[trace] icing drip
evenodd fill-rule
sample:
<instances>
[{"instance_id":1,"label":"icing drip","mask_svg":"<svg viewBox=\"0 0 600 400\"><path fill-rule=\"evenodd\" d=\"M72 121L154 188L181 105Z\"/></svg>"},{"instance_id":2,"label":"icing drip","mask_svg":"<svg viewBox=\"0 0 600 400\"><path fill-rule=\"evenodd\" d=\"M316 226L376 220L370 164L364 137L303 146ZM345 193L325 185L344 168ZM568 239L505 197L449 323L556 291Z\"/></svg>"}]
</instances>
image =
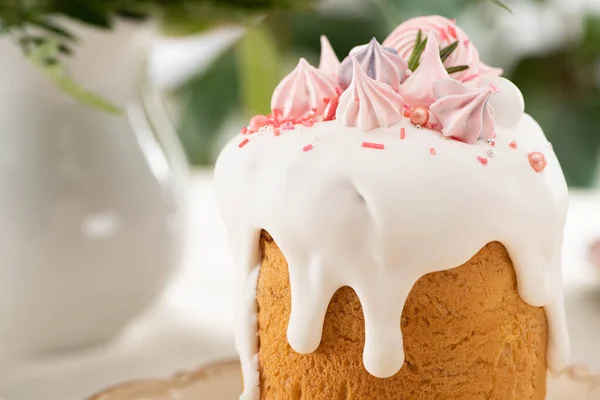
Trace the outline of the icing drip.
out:
<instances>
[{"instance_id":1,"label":"icing drip","mask_svg":"<svg viewBox=\"0 0 600 400\"><path fill-rule=\"evenodd\" d=\"M339 287L348 286L355 290L363 307L366 333L363 364L371 374L380 377L392 376L402 367L404 358L400 320L405 300L416 281L427 273L456 267L467 261L488 242L499 241L507 248L515 267L520 297L532 306L544 306L548 319L548 366L558 372L567 364L569 351L560 274L562 236L568 201L567 187L560 166L541 129L527 114L513 127L497 126L495 154L486 167L475 161L488 147L483 141L470 146L451 140L441 140L438 132L418 129L405 119L387 128L378 128L368 132L346 128L339 120L317 123L308 131L318 143L309 153L301 151L307 142L307 131L287 131L279 137L257 137L252 145L239 150L237 145L242 136L235 137L222 153L216 165L215 178L219 206L226 225L241 280L255 282L251 272L260 260L258 241L260 229L265 229L273 236L289 264L292 307L288 329L288 341L297 352L313 352L319 345L325 312L332 296ZM236 333L246 380L245 399L251 399L258 372L247 370L256 363L256 321L253 315L240 320ZM544 148L546 162L543 172L537 173L530 164L528 155ZM243 295L241 309L255 311L255 300ZM381 144L385 150L364 149L363 142ZM436 156L424 150L436 148ZM509 146L516 140L520 141L518 147ZM499 205L490 212L490 204ZM399 141L398 132L406 139Z\"/></svg>"},{"instance_id":2,"label":"icing drip","mask_svg":"<svg viewBox=\"0 0 600 400\"><path fill-rule=\"evenodd\" d=\"M463 81L474 79L481 75L500 75L502 70L489 67L480 62L479 53L476 47L470 40L466 33L451 20L441 16L425 16L411 19L401 24L387 37L383 43L384 46L391 47L397 50L399 55L408 60L414 48L417 35L420 29L425 37L430 33L435 34L436 38L441 46L445 47L457 41L459 45L455 51L447 58L444 64L447 67L459 65L468 65L470 69L453 74L454 78Z\"/></svg>"},{"instance_id":3,"label":"icing drip","mask_svg":"<svg viewBox=\"0 0 600 400\"><path fill-rule=\"evenodd\" d=\"M487 139L493 137L494 129L494 111L489 102L490 97L495 93L491 87L474 89L451 79L434 82L434 92L438 99L430 108L442 126L444 136L456 138L466 143L473 144L480 138Z\"/></svg>"},{"instance_id":4,"label":"icing drip","mask_svg":"<svg viewBox=\"0 0 600 400\"><path fill-rule=\"evenodd\" d=\"M404 99L389 86L372 79L364 72L356 58L352 57L353 65L353 75L351 83L347 90L341 95L336 114L336 118L342 122L345 126L357 127L365 131L371 130L378 127L387 127L394 123L398 122L402 117L400 110L404 104Z\"/></svg>"},{"instance_id":5,"label":"icing drip","mask_svg":"<svg viewBox=\"0 0 600 400\"><path fill-rule=\"evenodd\" d=\"M331 77L312 66L304 59L302 58L295 69L279 83L272 96L271 107L274 113L278 115L281 119L302 118L314 112L321 116L327 105L327 100L337 96L337 82Z\"/></svg>"},{"instance_id":6,"label":"icing drip","mask_svg":"<svg viewBox=\"0 0 600 400\"><path fill-rule=\"evenodd\" d=\"M408 65L406 61L397 55L395 50L391 51L382 47L374 37L368 45L355 48L347 58L341 63L338 74L340 86L344 89L350 86L353 76L353 58L357 59L361 67L369 77L379 82L387 84L394 90L398 91L401 83L405 80Z\"/></svg>"},{"instance_id":7,"label":"icing drip","mask_svg":"<svg viewBox=\"0 0 600 400\"><path fill-rule=\"evenodd\" d=\"M434 34L430 33L428 37L428 41L422 55L419 67L406 80L401 86L400 93L410 106L419 106L427 108L436 101L436 97L433 91L433 85L436 81L444 79L451 79L442 63L439 53L439 46Z\"/></svg>"},{"instance_id":8,"label":"icing drip","mask_svg":"<svg viewBox=\"0 0 600 400\"><path fill-rule=\"evenodd\" d=\"M328 39L325 35L320 36L321 46L321 54L320 59L319 70L325 73L334 77L337 77L340 62L331 45Z\"/></svg>"}]
</instances>

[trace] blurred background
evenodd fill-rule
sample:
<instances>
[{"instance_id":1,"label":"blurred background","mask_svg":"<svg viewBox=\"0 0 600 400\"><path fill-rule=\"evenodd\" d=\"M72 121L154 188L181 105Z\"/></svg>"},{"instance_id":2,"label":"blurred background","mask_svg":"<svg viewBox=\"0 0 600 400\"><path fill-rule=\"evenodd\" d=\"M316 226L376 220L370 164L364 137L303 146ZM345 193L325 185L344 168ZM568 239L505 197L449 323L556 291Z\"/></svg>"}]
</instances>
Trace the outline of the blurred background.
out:
<instances>
[{"instance_id":1,"label":"blurred background","mask_svg":"<svg viewBox=\"0 0 600 400\"><path fill-rule=\"evenodd\" d=\"M569 323L572 331L573 361L600 366L600 350L596 337L600 324L600 8L599 0L505 0L512 13L493 0L317 0L153 1L56 0L38 1L0 0L0 396L10 400L80 400L103 388L126 380L165 376L214 361L235 357L232 334L234 278L212 184L212 166L222 146L255 114L269 112L271 92L302 56L317 66L320 52L319 35L326 34L341 60L350 49L375 37L381 41L402 21L419 15L438 14L455 19L479 49L483 62L505 70L505 76L517 84L525 95L526 109L542 126L561 162L571 190L571 205L565 241L564 270Z\"/></svg>"}]
</instances>

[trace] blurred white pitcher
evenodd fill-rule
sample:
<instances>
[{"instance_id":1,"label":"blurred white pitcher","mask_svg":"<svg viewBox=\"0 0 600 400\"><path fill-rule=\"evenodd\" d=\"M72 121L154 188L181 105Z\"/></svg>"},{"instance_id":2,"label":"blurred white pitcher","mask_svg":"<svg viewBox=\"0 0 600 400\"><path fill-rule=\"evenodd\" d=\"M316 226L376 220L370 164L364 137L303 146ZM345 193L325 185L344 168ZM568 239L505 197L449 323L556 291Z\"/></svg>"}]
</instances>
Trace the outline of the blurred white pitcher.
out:
<instances>
[{"instance_id":1,"label":"blurred white pitcher","mask_svg":"<svg viewBox=\"0 0 600 400\"><path fill-rule=\"evenodd\" d=\"M34 67L24 60L16 46L4 37L0 37L0 368L13 361L45 353L97 344L112 338L130 321L150 305L160 293L179 262L181 250L183 188L180 179L173 171L173 163L184 166L184 159L175 137L170 137L170 155L166 153L155 137L173 132L157 132L145 119L143 107L129 107L129 114L117 117L78 104L60 92ZM67 64L75 79L85 87L103 95L120 105L127 106L136 95L143 45L149 36L138 26L120 22L111 33L69 24L80 38L75 55Z\"/></svg>"}]
</instances>

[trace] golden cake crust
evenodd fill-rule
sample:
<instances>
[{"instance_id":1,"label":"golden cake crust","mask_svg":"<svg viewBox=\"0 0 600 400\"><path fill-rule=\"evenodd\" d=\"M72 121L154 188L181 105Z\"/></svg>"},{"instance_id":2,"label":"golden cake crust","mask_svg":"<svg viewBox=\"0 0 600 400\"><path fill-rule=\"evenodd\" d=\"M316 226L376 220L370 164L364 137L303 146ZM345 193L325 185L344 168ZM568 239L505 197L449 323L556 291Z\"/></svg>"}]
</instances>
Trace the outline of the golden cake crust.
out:
<instances>
[{"instance_id":1,"label":"golden cake crust","mask_svg":"<svg viewBox=\"0 0 600 400\"><path fill-rule=\"evenodd\" d=\"M527 305L518 295L515 272L509 256L503 245L497 242L490 243L461 267L426 275L416 283L407 300L401 320L406 358L403 368L395 376L385 379L376 378L366 371L362 362L364 342L364 319L359 299L350 287L340 288L332 299L326 315L321 344L314 353L307 355L298 354L289 346L286 335L291 306L288 267L284 256L268 233L263 232L260 243L263 255L257 289L260 381L262 400L387 400L544 400L546 390L546 365L547 325L544 309Z\"/></svg>"}]
</instances>

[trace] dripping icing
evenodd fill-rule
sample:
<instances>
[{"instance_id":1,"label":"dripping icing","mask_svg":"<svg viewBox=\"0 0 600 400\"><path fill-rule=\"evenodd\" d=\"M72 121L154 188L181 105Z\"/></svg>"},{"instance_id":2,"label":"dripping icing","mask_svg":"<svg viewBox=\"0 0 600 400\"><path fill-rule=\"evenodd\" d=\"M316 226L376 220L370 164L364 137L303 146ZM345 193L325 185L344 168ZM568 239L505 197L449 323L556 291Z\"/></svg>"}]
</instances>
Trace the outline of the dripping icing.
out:
<instances>
[{"instance_id":1,"label":"dripping icing","mask_svg":"<svg viewBox=\"0 0 600 400\"><path fill-rule=\"evenodd\" d=\"M274 238L289 264L292 307L288 329L288 342L299 353L310 353L319 346L325 312L334 291L343 286L352 286L360 299L365 317L366 338L363 359L365 367L371 374L380 377L392 376L402 367L404 355L399 321L405 300L415 282L426 273L453 268L467 261L488 242L499 241L505 245L514 263L521 297L531 305L545 307L549 325L548 366L558 372L566 363L569 351L560 284L560 251L568 197L564 177L554 153L547 153L547 166L543 174L536 173L528 164L527 153L547 147L547 141L538 125L527 115L514 127L497 126L496 152L493 161L485 169L472 161L488 147L482 142L469 146L441 138L436 132L417 129L405 120L391 126L366 132L346 127L339 121L316 123L309 133L320 141L312 151L310 161L300 149L306 144L306 132L290 131L278 138L264 137L244 149L237 148L238 137L224 150L217 164L216 179L219 204L233 248L237 249L239 273L246 279L257 262L258 232L264 228ZM246 365L252 367L257 350L244 338L237 341ZM238 329L237 336L256 339L256 326L251 319ZM377 151L361 148L361 142L385 143L385 150ZM396 133L404 128L407 140L398 140ZM254 386L248 386L244 399L255 399L250 392ZM437 148L436 157L420 149ZM520 146L515 150L508 145L518 138ZM490 212L490 203L503 205ZM255 300L245 296L243 301L253 304ZM365 201L358 203L358 192ZM469 212L461 213L455 211L467 208ZM464 193L471 193L472 197L465 199Z\"/></svg>"}]
</instances>

